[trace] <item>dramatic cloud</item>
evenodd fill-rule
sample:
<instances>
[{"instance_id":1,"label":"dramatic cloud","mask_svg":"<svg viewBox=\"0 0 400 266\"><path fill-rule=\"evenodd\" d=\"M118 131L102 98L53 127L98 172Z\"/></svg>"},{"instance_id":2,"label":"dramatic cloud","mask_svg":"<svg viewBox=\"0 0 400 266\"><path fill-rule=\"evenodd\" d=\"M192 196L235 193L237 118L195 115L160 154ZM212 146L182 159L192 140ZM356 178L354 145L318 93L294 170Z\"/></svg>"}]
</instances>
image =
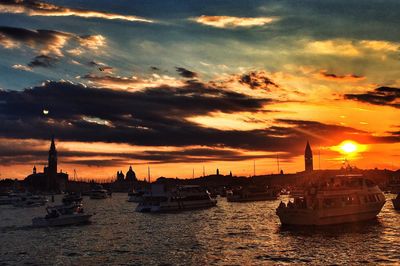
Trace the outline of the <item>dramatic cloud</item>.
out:
<instances>
[{"instance_id":1,"label":"dramatic cloud","mask_svg":"<svg viewBox=\"0 0 400 266\"><path fill-rule=\"evenodd\" d=\"M104 89L97 89L65 82L49 82L42 86L22 91L0 91L0 136L8 138L46 139L52 131L62 140L67 141L124 143L142 146L167 146L171 147L204 146L215 149L228 148L269 152L285 151L292 156L297 156L303 152L305 139L309 139L314 143L335 144L343 138L354 139L367 143L373 137L370 133L352 128L309 121L277 119L273 126L255 130L226 130L205 127L187 120L187 118L198 115L205 115L217 112L231 113L240 112L256 112L272 101L268 99L258 99L242 94L216 88L197 82L190 82L186 86L177 88L166 86L133 92ZM43 108L49 109L50 114L44 117L42 113ZM161 157L157 160L165 161Z\"/></svg>"},{"instance_id":2,"label":"dramatic cloud","mask_svg":"<svg viewBox=\"0 0 400 266\"><path fill-rule=\"evenodd\" d=\"M87 65L91 67L95 67L98 70L102 72L108 73L112 73L113 71L113 67L106 65L105 63L99 62L93 60L89 62L88 63ZM90 79L90 75L86 75L88 79Z\"/></svg>"},{"instance_id":3,"label":"dramatic cloud","mask_svg":"<svg viewBox=\"0 0 400 266\"><path fill-rule=\"evenodd\" d=\"M266 73L262 71L255 71L245 74L243 74L239 79L239 83L244 84L248 86L252 89L260 89L269 90L271 86L278 88L279 86L272 81L269 77L267 77Z\"/></svg>"},{"instance_id":4,"label":"dramatic cloud","mask_svg":"<svg viewBox=\"0 0 400 266\"><path fill-rule=\"evenodd\" d=\"M22 28L8 27L0 27L0 41L1 39L0 44L5 48L13 48L18 47L23 44L31 48L36 49L42 54L54 54L58 56L62 55L61 49L71 37L71 34L67 33L49 30L30 30ZM13 45L8 44L12 43Z\"/></svg>"},{"instance_id":5,"label":"dramatic cloud","mask_svg":"<svg viewBox=\"0 0 400 266\"><path fill-rule=\"evenodd\" d=\"M54 66L54 65L58 60L57 58L46 55L38 55L40 56L36 56L28 65L28 67L32 68L37 67L42 67L46 68Z\"/></svg>"},{"instance_id":6,"label":"dramatic cloud","mask_svg":"<svg viewBox=\"0 0 400 266\"><path fill-rule=\"evenodd\" d=\"M190 78L192 79L198 77L198 74L187 69L180 67L176 67L176 70L180 75L181 76L185 78Z\"/></svg>"},{"instance_id":7,"label":"dramatic cloud","mask_svg":"<svg viewBox=\"0 0 400 266\"><path fill-rule=\"evenodd\" d=\"M365 76L360 76L352 74L340 75L329 73L325 70L322 70L315 76L319 79L327 80L331 81L340 82L356 82L360 81L365 80Z\"/></svg>"},{"instance_id":8,"label":"dramatic cloud","mask_svg":"<svg viewBox=\"0 0 400 266\"><path fill-rule=\"evenodd\" d=\"M123 20L135 22L145 22L150 23L154 21L136 16L116 14L107 12L72 8L65 7L41 1L33 0L0 0L0 13L7 13L26 14L30 16L74 16L86 18L98 18L112 20Z\"/></svg>"},{"instance_id":9,"label":"dramatic cloud","mask_svg":"<svg viewBox=\"0 0 400 266\"><path fill-rule=\"evenodd\" d=\"M400 88L386 87L379 87L375 89L376 90L365 92L367 93L353 94L345 94L345 99L355 100L358 101L371 104L377 105L392 106L390 107L400 108Z\"/></svg>"},{"instance_id":10,"label":"dramatic cloud","mask_svg":"<svg viewBox=\"0 0 400 266\"><path fill-rule=\"evenodd\" d=\"M91 50L96 50L105 45L105 38L100 35L88 35L80 36L72 33L49 30L33 30L21 28L9 27L2 26L0 29L0 45L7 49L11 49L19 47L22 45L29 47L44 55L50 55L50 54L61 57L63 53L62 49L70 42L75 42L76 49L80 49L80 47ZM70 44L74 46L74 43Z\"/></svg>"},{"instance_id":11,"label":"dramatic cloud","mask_svg":"<svg viewBox=\"0 0 400 266\"><path fill-rule=\"evenodd\" d=\"M220 28L227 28L248 27L261 26L272 23L278 19L274 17L244 17L222 16L212 16L202 15L202 16L191 19L198 23L203 24L209 26Z\"/></svg>"}]
</instances>

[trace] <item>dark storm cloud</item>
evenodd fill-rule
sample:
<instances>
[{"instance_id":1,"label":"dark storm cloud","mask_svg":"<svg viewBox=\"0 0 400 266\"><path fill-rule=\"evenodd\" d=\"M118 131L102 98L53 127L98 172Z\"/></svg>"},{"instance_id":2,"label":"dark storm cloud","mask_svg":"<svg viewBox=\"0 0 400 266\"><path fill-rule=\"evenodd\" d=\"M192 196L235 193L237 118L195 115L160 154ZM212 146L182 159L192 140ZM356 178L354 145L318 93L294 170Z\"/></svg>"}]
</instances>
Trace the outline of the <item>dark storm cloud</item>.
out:
<instances>
[{"instance_id":1,"label":"dark storm cloud","mask_svg":"<svg viewBox=\"0 0 400 266\"><path fill-rule=\"evenodd\" d=\"M180 74L179 75L185 78L190 78L192 79L198 77L198 74L187 69L180 67L176 67L176 71Z\"/></svg>"},{"instance_id":2,"label":"dark storm cloud","mask_svg":"<svg viewBox=\"0 0 400 266\"><path fill-rule=\"evenodd\" d=\"M46 55L41 55L37 56L27 65L32 68L35 67L43 67L48 68L54 66L54 64L59 60L55 57L53 57Z\"/></svg>"},{"instance_id":3,"label":"dark storm cloud","mask_svg":"<svg viewBox=\"0 0 400 266\"><path fill-rule=\"evenodd\" d=\"M367 103L375 105L389 106L397 108L400 108L400 90L399 88L387 87L379 87L375 89L376 90L365 92L367 93L353 94L346 94L344 95L345 99L348 99Z\"/></svg>"}]
</instances>

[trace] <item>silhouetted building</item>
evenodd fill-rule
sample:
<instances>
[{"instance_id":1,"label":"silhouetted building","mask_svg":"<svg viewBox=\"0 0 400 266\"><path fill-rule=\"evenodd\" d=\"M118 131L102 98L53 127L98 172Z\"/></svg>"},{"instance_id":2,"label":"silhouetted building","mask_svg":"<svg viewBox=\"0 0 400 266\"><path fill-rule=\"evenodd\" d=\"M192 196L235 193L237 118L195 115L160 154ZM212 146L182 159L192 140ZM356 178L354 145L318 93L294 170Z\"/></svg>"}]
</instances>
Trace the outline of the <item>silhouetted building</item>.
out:
<instances>
[{"instance_id":1,"label":"silhouetted building","mask_svg":"<svg viewBox=\"0 0 400 266\"><path fill-rule=\"evenodd\" d=\"M123 182L125 178L124 173L123 175L122 169L121 171L117 171L117 180L115 181L119 182Z\"/></svg>"},{"instance_id":2,"label":"silhouetted building","mask_svg":"<svg viewBox=\"0 0 400 266\"><path fill-rule=\"evenodd\" d=\"M308 172L313 171L313 156L311 148L309 143L307 140L307 142L304 155L305 161L305 171Z\"/></svg>"},{"instance_id":3,"label":"silhouetted building","mask_svg":"<svg viewBox=\"0 0 400 266\"><path fill-rule=\"evenodd\" d=\"M68 174L61 172L57 173L57 152L54 139L54 135L51 140L51 144L50 146L48 158L48 166L45 166L43 173L38 173L35 165L33 168L32 174L26 177L24 181L28 185L31 190L43 191L52 192L58 192L66 190L66 185L68 181Z\"/></svg>"},{"instance_id":4,"label":"silhouetted building","mask_svg":"<svg viewBox=\"0 0 400 266\"><path fill-rule=\"evenodd\" d=\"M132 183L136 181L137 181L135 172L133 170L131 166L130 167L127 173L126 172L126 176L125 180Z\"/></svg>"}]
</instances>

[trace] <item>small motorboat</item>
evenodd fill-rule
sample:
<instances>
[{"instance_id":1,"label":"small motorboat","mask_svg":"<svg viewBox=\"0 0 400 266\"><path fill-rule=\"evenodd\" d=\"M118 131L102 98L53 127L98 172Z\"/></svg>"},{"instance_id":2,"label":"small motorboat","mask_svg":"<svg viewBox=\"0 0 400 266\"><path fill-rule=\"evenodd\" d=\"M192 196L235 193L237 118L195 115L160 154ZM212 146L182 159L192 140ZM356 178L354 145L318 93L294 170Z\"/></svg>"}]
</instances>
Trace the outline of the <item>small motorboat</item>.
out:
<instances>
[{"instance_id":1,"label":"small motorboat","mask_svg":"<svg viewBox=\"0 0 400 266\"><path fill-rule=\"evenodd\" d=\"M73 225L88 223L92 215L84 213L83 209L82 204L71 204L69 205L61 205L49 207L46 207L47 215L44 217L36 217L32 219L32 225L36 227L62 226Z\"/></svg>"},{"instance_id":2,"label":"small motorboat","mask_svg":"<svg viewBox=\"0 0 400 266\"><path fill-rule=\"evenodd\" d=\"M395 210L400 210L400 192L395 199L392 199L392 202Z\"/></svg>"}]
</instances>

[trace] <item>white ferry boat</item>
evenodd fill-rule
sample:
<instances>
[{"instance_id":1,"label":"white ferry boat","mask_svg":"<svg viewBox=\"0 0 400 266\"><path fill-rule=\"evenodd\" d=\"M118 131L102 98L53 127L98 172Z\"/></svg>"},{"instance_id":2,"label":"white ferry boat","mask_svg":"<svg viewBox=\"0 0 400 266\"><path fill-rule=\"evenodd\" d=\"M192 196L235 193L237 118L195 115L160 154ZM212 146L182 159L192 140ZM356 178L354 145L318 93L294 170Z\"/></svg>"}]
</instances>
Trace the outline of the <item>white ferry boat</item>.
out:
<instances>
[{"instance_id":1,"label":"white ferry boat","mask_svg":"<svg viewBox=\"0 0 400 266\"><path fill-rule=\"evenodd\" d=\"M228 190L226 194L227 200L229 202L240 202L257 201L272 200L276 200L278 197L279 192L274 189L266 187L238 187L240 188L229 190Z\"/></svg>"},{"instance_id":2,"label":"white ferry boat","mask_svg":"<svg viewBox=\"0 0 400 266\"><path fill-rule=\"evenodd\" d=\"M377 185L371 181L360 176L338 176L318 185L311 186L305 190L304 195L294 197L294 202L290 201L286 204L282 202L275 211L283 225L326 225L347 223L363 221L373 219L378 215L386 201L384 195Z\"/></svg>"},{"instance_id":3,"label":"white ferry boat","mask_svg":"<svg viewBox=\"0 0 400 266\"><path fill-rule=\"evenodd\" d=\"M36 227L61 226L73 225L85 223L89 222L89 218L93 215L84 213L83 208L81 204L72 204L70 205L62 205L50 207L46 207L47 215L44 217L36 217L32 219L32 225Z\"/></svg>"},{"instance_id":4,"label":"white ferry boat","mask_svg":"<svg viewBox=\"0 0 400 266\"><path fill-rule=\"evenodd\" d=\"M189 210L212 207L217 205L217 200L211 198L210 194L207 190L202 188L198 186L178 186L175 190L171 191L166 191L163 185L153 184L150 191L146 192L143 196L143 200L139 203L135 210L138 212L169 212Z\"/></svg>"}]
</instances>

